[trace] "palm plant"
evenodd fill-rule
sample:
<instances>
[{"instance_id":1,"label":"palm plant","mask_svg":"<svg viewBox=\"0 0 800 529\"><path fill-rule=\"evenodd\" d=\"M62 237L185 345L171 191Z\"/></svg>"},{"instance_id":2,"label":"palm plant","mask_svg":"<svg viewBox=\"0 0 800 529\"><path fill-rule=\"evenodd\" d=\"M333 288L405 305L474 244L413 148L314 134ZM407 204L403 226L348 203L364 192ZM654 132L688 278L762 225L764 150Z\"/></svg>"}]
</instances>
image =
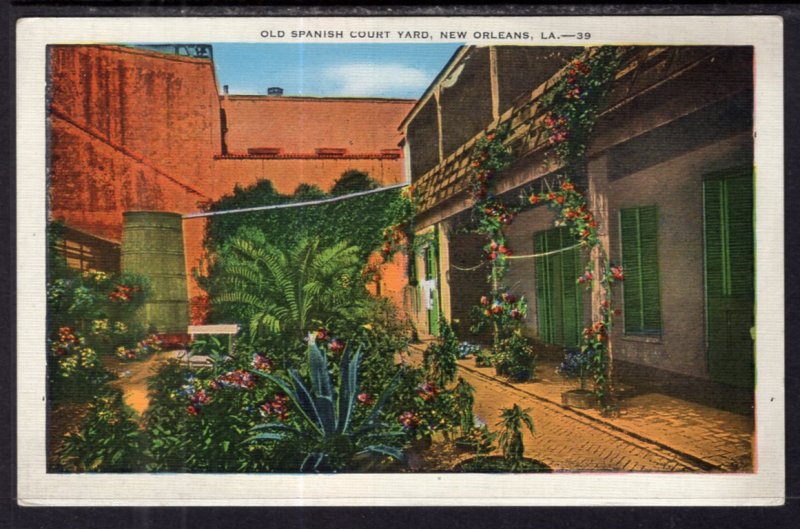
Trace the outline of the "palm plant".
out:
<instances>
[{"instance_id":1,"label":"palm plant","mask_svg":"<svg viewBox=\"0 0 800 529\"><path fill-rule=\"evenodd\" d=\"M355 279L359 264L359 249L342 242L329 247L322 247L318 238L303 238L292 248L284 250L267 243L259 245L246 237L235 237L228 246L234 257L219 262L220 292L212 298L213 303L234 308L248 320L251 337L273 334L302 338L313 321L323 322L335 316L343 316L360 306L361 298L353 295L357 286Z\"/></svg>"},{"instance_id":2,"label":"palm plant","mask_svg":"<svg viewBox=\"0 0 800 529\"><path fill-rule=\"evenodd\" d=\"M390 426L381 420L382 409L393 393L400 373L395 376L366 416L356 424L356 410L359 392L358 371L362 357L360 349L351 355L349 348L345 350L340 361L340 375L337 389L333 387L326 357L310 336L309 338L308 359L311 383L310 389L296 370L291 369L287 378L259 371L259 375L274 383L285 393L297 413L295 422L270 422L257 425L252 429L257 432L249 441L272 441L280 443L283 449L293 453L295 461L300 461L300 471L340 470L351 466L356 457L370 455L390 457L404 463L404 455L398 447L387 443L397 443L404 434L396 427Z\"/></svg>"},{"instance_id":3,"label":"palm plant","mask_svg":"<svg viewBox=\"0 0 800 529\"><path fill-rule=\"evenodd\" d=\"M513 472L519 469L524 458L523 425L533 434L534 430L533 420L529 414L530 409L522 409L517 403L513 407L502 410L501 417L501 421L496 424L502 428L498 438L498 443L503 453L504 459L509 466L509 470Z\"/></svg>"}]
</instances>

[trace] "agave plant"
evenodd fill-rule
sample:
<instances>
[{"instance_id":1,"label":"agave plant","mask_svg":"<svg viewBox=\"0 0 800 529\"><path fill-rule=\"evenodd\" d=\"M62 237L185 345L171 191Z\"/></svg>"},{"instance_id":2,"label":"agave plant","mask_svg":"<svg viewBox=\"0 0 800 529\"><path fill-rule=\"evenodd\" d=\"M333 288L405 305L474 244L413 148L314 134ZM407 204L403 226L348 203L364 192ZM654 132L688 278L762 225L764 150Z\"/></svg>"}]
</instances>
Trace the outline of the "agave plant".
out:
<instances>
[{"instance_id":1,"label":"agave plant","mask_svg":"<svg viewBox=\"0 0 800 529\"><path fill-rule=\"evenodd\" d=\"M248 319L251 336L269 334L293 335L300 339L314 321L325 321L335 316L347 315L360 306L361 299L354 294L352 278L357 274L359 263L359 248L342 243L323 248L318 238L304 238L286 251L268 243L258 244L246 237L236 237L227 248L234 256L220 262L218 275L222 278L220 292L211 299L214 304L234 308Z\"/></svg>"},{"instance_id":2,"label":"agave plant","mask_svg":"<svg viewBox=\"0 0 800 529\"><path fill-rule=\"evenodd\" d=\"M402 438L403 432L381 420L381 411L393 393L400 373L394 377L367 415L356 424L356 409L359 392L358 371L362 357L360 348L351 356L349 348L344 351L340 363L340 374L338 388L333 387L326 357L316 344L312 334L309 338L308 358L311 384L309 388L297 371L290 368L287 378L259 371L259 375L274 383L286 394L296 411L297 420L292 424L288 422L270 422L256 425L250 441L271 441L283 444L288 451L301 452L300 471L341 470L351 466L356 457L368 455L391 458L405 463L404 455L398 447L387 444Z\"/></svg>"}]
</instances>

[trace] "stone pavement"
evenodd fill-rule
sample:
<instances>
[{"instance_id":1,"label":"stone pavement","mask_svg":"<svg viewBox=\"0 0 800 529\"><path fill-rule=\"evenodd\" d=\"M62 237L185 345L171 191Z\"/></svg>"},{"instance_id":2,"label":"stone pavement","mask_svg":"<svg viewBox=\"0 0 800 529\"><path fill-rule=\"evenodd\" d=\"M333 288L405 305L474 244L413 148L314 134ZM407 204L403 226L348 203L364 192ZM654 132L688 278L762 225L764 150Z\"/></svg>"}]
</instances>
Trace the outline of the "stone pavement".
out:
<instances>
[{"instance_id":1,"label":"stone pavement","mask_svg":"<svg viewBox=\"0 0 800 529\"><path fill-rule=\"evenodd\" d=\"M511 384L501 377L496 377L493 368L477 368L471 358L459 362L459 374L476 388L475 413L492 428L499 419L500 410L517 403L524 408L530 408L536 428L535 436L526 436L526 455L540 460L559 471L641 471L658 472L681 471L752 472L754 424L752 417L747 417L661 394L639 391L637 395L625 397L625 388L621 388L620 409L618 416L604 418L598 411L567 408L561 405L561 391L577 388L576 382L564 379L555 373L555 363L541 363L537 369L537 379L532 382ZM413 347L407 360L414 365L421 361L424 344Z\"/></svg>"}]
</instances>

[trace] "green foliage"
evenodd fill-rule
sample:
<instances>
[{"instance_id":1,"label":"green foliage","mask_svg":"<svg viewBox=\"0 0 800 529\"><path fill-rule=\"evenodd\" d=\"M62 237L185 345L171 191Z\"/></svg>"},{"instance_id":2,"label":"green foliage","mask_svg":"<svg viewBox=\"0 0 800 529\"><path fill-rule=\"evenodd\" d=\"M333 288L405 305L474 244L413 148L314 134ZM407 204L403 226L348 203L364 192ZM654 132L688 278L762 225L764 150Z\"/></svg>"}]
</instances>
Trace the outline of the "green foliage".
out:
<instances>
[{"instance_id":1,"label":"green foliage","mask_svg":"<svg viewBox=\"0 0 800 529\"><path fill-rule=\"evenodd\" d=\"M270 462L274 455L263 447L253 446L245 442L250 436L250 429L262 420L261 404L275 396L274 387L262 384L249 389L241 386L220 384L220 380L232 380L231 376L220 375L218 370L204 368L196 372L175 360L166 364L148 381L150 404L144 418L149 445L148 454L148 470L155 472L258 472L272 470ZM232 369L231 373L241 373Z\"/></svg>"},{"instance_id":2,"label":"green foliage","mask_svg":"<svg viewBox=\"0 0 800 529\"><path fill-rule=\"evenodd\" d=\"M257 228L271 244L284 248L293 246L300 240L311 236L319 238L323 247L345 242L360 248L360 255L364 260L373 251L378 249L383 242L382 231L388 226L400 222L403 208L400 190L395 189L323 205L214 216L209 218L206 234L205 244L211 256L222 249L230 238L241 235L241 228ZM210 211L219 211L296 202L328 197L314 186L301 186L294 195L282 195L276 191L270 181L262 180L246 188L236 187L232 194L223 197L206 208ZM357 178L349 177L341 185L354 185L359 191ZM214 275L214 265L212 261L210 273Z\"/></svg>"},{"instance_id":3,"label":"green foliage","mask_svg":"<svg viewBox=\"0 0 800 529\"><path fill-rule=\"evenodd\" d=\"M459 358L459 342L450 324L444 316L440 314L439 323L440 327L440 335L436 342L431 343L423 354L423 364L425 369L429 374L431 379L439 386L443 388L455 380L457 372L457 362Z\"/></svg>"},{"instance_id":4,"label":"green foliage","mask_svg":"<svg viewBox=\"0 0 800 529\"><path fill-rule=\"evenodd\" d=\"M67 433L57 452L60 470L67 472L135 472L144 470L144 450L145 440L134 419L134 412L124 404L121 391L106 387L91 402L87 416L78 431Z\"/></svg>"},{"instance_id":5,"label":"green foliage","mask_svg":"<svg viewBox=\"0 0 800 529\"><path fill-rule=\"evenodd\" d=\"M352 169L343 173L335 182L331 190L330 194L334 196L344 195L372 189L379 188L379 183L369 177L368 173L354 169Z\"/></svg>"},{"instance_id":6,"label":"green foliage","mask_svg":"<svg viewBox=\"0 0 800 529\"><path fill-rule=\"evenodd\" d=\"M520 332L515 332L508 337L501 340L495 345L494 352L494 363L501 373L507 374L513 381L526 381L531 379L534 373L536 364L536 358L534 354L534 350L528 339L523 336Z\"/></svg>"},{"instance_id":7,"label":"green foliage","mask_svg":"<svg viewBox=\"0 0 800 529\"><path fill-rule=\"evenodd\" d=\"M292 247L286 250L269 243L258 244L245 237L238 237L229 242L227 249L234 258L220 260L211 300L216 310L248 323L251 337L262 338L268 335L290 336L300 340L313 324L323 323L335 317L341 317L359 308L367 292L358 278L359 250L343 242L324 248L318 239L301 239Z\"/></svg>"},{"instance_id":8,"label":"green foliage","mask_svg":"<svg viewBox=\"0 0 800 529\"><path fill-rule=\"evenodd\" d=\"M358 456L373 455L383 458L389 457L403 462L404 457L399 446L402 433L382 420L381 412L394 390L396 377L365 416L359 420L357 409L359 405L359 389L358 372L361 360L360 349L351 356L349 348L345 350L339 363L340 372L338 386L333 387L327 359L313 340L308 348L308 361L311 383L309 387L296 370L290 370L288 376L279 376L264 372L258 373L280 388L292 404L292 410L296 413L294 421L275 421L259 424L253 428L255 433L250 440L277 444L276 450L283 455L283 467L294 467L304 472L349 470Z\"/></svg>"},{"instance_id":9,"label":"green foliage","mask_svg":"<svg viewBox=\"0 0 800 529\"><path fill-rule=\"evenodd\" d=\"M532 435L534 432L534 425L531 416L529 415L530 409L521 410L520 405L516 404L511 408L503 409L501 415L501 421L496 424L502 428L498 437L498 443L503 453L503 456L510 470L513 472L519 469L524 458L523 426L529 430Z\"/></svg>"},{"instance_id":10,"label":"green foliage","mask_svg":"<svg viewBox=\"0 0 800 529\"><path fill-rule=\"evenodd\" d=\"M94 271L83 272L67 267L65 260L56 247L63 235L64 225L52 222L48 227L47 315L48 363L48 379L51 399L76 401L85 400L96 394L96 389L112 376L100 365L100 356L114 354L118 348L133 351L146 351L150 342L144 343L144 328L132 322L134 314L146 300L150 287L146 278L132 274L110 274Z\"/></svg>"},{"instance_id":11,"label":"green foliage","mask_svg":"<svg viewBox=\"0 0 800 529\"><path fill-rule=\"evenodd\" d=\"M473 430L475 426L475 417L473 412L475 388L464 379L459 377L457 385L454 387L453 392L458 410L460 415L460 426L463 437L469 435Z\"/></svg>"}]
</instances>

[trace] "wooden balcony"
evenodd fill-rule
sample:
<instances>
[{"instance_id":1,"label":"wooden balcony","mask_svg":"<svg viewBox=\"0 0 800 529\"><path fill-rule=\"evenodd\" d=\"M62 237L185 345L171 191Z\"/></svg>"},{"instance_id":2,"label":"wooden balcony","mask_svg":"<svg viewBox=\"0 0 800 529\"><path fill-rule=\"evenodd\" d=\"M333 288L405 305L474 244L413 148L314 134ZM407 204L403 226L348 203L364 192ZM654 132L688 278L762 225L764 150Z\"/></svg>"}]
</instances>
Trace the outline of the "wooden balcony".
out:
<instances>
[{"instance_id":1,"label":"wooden balcony","mask_svg":"<svg viewBox=\"0 0 800 529\"><path fill-rule=\"evenodd\" d=\"M679 98L683 100L682 106L673 106L668 109L670 116L661 116L661 120L669 121L689 107L698 107L720 99L752 85L752 79L736 78L726 75L731 60L737 60L736 53L743 48L685 47L625 47L621 49L622 63L613 83L604 108L601 112L596 131L609 128L608 124L623 119L626 123L633 122L622 109L633 109L642 114L638 107L631 107L631 103L659 87L681 78L690 78ZM419 212L423 213L464 192L467 187L471 150L478 139L500 126L509 124L511 133L505 143L513 150L516 166L524 160L544 155L547 137L543 123L546 111L540 104L541 97L569 69L567 64L548 80L520 98L496 120L490 123L481 131L421 176L412 178L421 201ZM590 155L620 142L637 133L635 125L626 132L618 130L610 131L601 138L596 134L595 142L590 147ZM654 118L638 128L643 132L658 122L658 118ZM693 93L692 86L696 87L699 82L703 85L702 93ZM707 80L716 79L717 84L711 87ZM551 163L550 171L558 168ZM502 184L497 190L504 192Z\"/></svg>"}]
</instances>

